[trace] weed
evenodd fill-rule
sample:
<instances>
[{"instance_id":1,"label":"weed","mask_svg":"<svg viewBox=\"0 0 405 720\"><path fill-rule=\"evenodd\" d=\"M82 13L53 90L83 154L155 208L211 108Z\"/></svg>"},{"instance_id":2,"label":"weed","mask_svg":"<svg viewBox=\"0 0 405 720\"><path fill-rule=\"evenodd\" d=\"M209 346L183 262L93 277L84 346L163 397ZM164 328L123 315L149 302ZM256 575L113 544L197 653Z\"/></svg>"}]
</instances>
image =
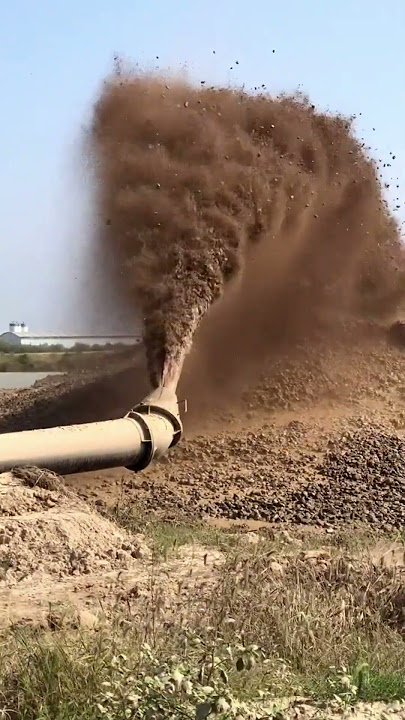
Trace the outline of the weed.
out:
<instances>
[{"instance_id":1,"label":"weed","mask_svg":"<svg viewBox=\"0 0 405 720\"><path fill-rule=\"evenodd\" d=\"M171 555L175 555L177 549L183 546L197 544L210 548L216 548L225 552L235 549L244 544L243 535L223 529L215 528L203 523L163 522L146 516L141 508L136 504L119 503L111 508L101 508L102 513L129 532L136 534L143 533L157 558L162 557L167 558Z\"/></svg>"}]
</instances>

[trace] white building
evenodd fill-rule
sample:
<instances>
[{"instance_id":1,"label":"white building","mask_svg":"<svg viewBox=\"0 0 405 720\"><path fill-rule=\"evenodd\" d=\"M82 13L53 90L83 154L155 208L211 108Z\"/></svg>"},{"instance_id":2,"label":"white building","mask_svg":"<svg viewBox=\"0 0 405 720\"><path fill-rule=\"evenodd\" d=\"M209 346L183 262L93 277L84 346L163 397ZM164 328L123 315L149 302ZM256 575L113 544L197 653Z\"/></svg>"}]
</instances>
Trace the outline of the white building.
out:
<instances>
[{"instance_id":1,"label":"white building","mask_svg":"<svg viewBox=\"0 0 405 720\"><path fill-rule=\"evenodd\" d=\"M140 332L133 335L114 334L101 336L102 335L84 335L40 333L30 333L27 325L23 322L9 322L9 331L0 334L0 343L23 346L53 346L58 345L67 348L71 348L78 344L82 344L90 346L96 345L103 346L110 344L115 345L135 345L142 342L142 337Z\"/></svg>"}]
</instances>

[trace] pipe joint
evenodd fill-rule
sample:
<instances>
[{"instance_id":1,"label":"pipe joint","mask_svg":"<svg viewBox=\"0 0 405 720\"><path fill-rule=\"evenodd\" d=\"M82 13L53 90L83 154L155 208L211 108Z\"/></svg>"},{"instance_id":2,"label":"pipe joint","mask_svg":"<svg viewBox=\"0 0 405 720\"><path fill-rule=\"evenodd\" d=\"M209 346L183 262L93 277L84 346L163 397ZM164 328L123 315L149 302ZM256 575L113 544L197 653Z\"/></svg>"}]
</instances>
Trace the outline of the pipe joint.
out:
<instances>
[{"instance_id":1,"label":"pipe joint","mask_svg":"<svg viewBox=\"0 0 405 720\"><path fill-rule=\"evenodd\" d=\"M144 469L156 458L163 456L169 448L174 447L180 440L182 433L182 425L179 414L178 400L176 394L168 388L161 386L148 395L144 400L133 408L127 416L137 422L143 435L142 444L142 451L136 459L135 463L125 467L136 472Z\"/></svg>"},{"instance_id":2,"label":"pipe joint","mask_svg":"<svg viewBox=\"0 0 405 720\"><path fill-rule=\"evenodd\" d=\"M162 407L149 404L142 403L132 409L127 416L130 417L136 417L137 421L141 423L142 420L147 426L147 417L151 415L161 416L162 418L166 418L171 424L173 428L173 437L169 447L170 448L174 446L180 441L183 429L179 416Z\"/></svg>"}]
</instances>

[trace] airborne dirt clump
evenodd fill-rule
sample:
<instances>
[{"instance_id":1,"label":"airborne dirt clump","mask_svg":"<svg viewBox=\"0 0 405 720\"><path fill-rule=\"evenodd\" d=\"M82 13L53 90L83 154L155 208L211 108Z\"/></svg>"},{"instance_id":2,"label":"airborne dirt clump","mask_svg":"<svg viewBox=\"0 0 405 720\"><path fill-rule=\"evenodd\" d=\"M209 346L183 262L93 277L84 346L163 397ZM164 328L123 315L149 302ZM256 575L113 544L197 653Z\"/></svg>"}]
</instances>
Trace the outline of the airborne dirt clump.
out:
<instances>
[{"instance_id":1,"label":"airborne dirt clump","mask_svg":"<svg viewBox=\"0 0 405 720\"><path fill-rule=\"evenodd\" d=\"M374 166L365 153L364 144L354 137L350 119L317 112L305 98L250 95L237 90L202 87L198 89L181 81L131 73L110 78L105 84L95 108L88 146L96 169L97 188L98 250L115 255L122 272L117 279L132 308L141 308L145 322L146 355L109 360L104 372L65 377L48 387L37 387L23 393L8 393L2 399L0 432L100 420L122 415L149 392L148 374L154 385L162 380L176 384L185 355L190 351L180 380L179 396L188 399L190 411L185 420L186 430L202 428L207 418L217 421L222 410L256 409L293 408L301 396L296 379L302 374L305 395L349 400L344 377L372 343L385 344L385 330L379 321L365 322L363 317L395 312L404 291L404 257L397 225L386 208ZM324 358L337 350L341 363L326 373ZM106 275L105 282L116 282L115 267Z\"/></svg>"},{"instance_id":2,"label":"airborne dirt clump","mask_svg":"<svg viewBox=\"0 0 405 720\"><path fill-rule=\"evenodd\" d=\"M143 313L149 372L153 386L162 381L177 384L184 358L191 348L192 338L208 308L223 294L225 285L231 281L236 295L228 306L223 340L235 347L235 325L246 324L244 341L251 357L271 348L275 336L287 323L287 334L316 324L315 317L321 312L385 309L394 306L402 292L403 261L397 226L386 209L374 166L353 133L350 119L318 112L304 97L275 98L229 89L195 87L180 81L128 72L108 79L94 108L90 145L96 165L101 239L118 254L124 266L124 283ZM232 355L228 344L226 360Z\"/></svg>"}]
</instances>

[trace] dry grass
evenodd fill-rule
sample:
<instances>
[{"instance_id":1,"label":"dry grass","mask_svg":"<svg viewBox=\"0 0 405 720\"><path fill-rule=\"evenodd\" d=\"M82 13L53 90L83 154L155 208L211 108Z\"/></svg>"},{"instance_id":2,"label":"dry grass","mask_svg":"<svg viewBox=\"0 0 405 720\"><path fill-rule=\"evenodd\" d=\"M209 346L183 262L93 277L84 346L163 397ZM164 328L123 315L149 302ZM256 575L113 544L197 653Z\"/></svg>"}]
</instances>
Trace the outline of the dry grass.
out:
<instances>
[{"instance_id":1,"label":"dry grass","mask_svg":"<svg viewBox=\"0 0 405 720\"><path fill-rule=\"evenodd\" d=\"M156 719L208 717L205 711L220 718L262 718L266 698L304 695L320 702L339 697L345 704L363 700L392 700L405 698L405 574L403 568L373 564L364 551L370 547L370 536L324 537L318 535L295 538L241 535L200 527L148 523L146 533L156 550L155 561L180 547L197 541L222 549L225 563L214 585L185 601L185 613L177 608L163 614L154 593L151 576L150 601L140 609L119 610L113 623L98 626L97 631L68 630L50 633L42 630L17 629L3 638L0 663L0 686L4 718L30 720L86 720L104 717L119 720L125 717Z\"/></svg>"},{"instance_id":2,"label":"dry grass","mask_svg":"<svg viewBox=\"0 0 405 720\"><path fill-rule=\"evenodd\" d=\"M216 596L214 613L218 616L218 597L222 605L222 613L235 619L232 628L250 640L259 641L267 656L283 661L292 676L319 677L327 675L330 669L344 666L354 668L365 662L377 671L383 669L392 672L404 670L405 590L405 576L401 569L376 567L368 560L358 560L342 555L331 557L326 553L324 558L309 552L297 557L290 557L280 563L271 550L258 546L255 557L248 553L231 561L223 575L221 592Z\"/></svg>"}]
</instances>

